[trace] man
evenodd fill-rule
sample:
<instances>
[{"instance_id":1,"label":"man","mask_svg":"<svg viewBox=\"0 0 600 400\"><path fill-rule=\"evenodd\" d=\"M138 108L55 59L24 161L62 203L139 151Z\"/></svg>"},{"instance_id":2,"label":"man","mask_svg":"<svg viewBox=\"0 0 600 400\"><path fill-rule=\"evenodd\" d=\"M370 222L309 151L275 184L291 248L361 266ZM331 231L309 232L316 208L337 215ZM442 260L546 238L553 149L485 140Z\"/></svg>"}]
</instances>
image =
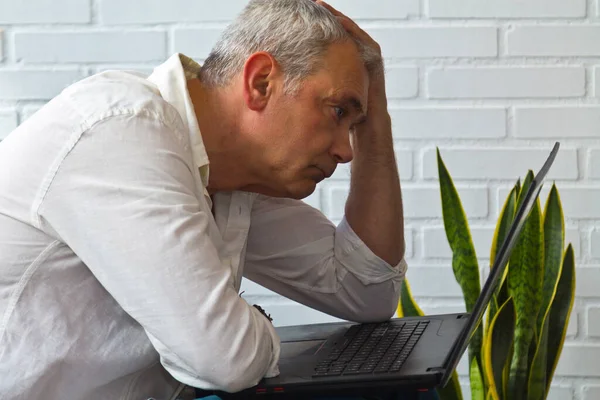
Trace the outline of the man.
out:
<instances>
[{"instance_id":1,"label":"man","mask_svg":"<svg viewBox=\"0 0 600 400\"><path fill-rule=\"evenodd\" d=\"M332 315L354 321L381 321L393 316L405 272L402 203L386 101L382 62L378 45L353 22L327 5L306 0L256 0L251 2L223 36L202 67L183 55L174 55L147 78L117 70L90 77L66 89L0 143L0 398L5 399L115 399L170 398L181 382L192 387L233 392L255 385L261 378L278 375L279 340L269 319L238 296L242 275L285 296ZM318 183L332 174L337 164L352 161L351 189L342 223L334 227L321 213L298 200L311 194Z\"/></svg>"}]
</instances>

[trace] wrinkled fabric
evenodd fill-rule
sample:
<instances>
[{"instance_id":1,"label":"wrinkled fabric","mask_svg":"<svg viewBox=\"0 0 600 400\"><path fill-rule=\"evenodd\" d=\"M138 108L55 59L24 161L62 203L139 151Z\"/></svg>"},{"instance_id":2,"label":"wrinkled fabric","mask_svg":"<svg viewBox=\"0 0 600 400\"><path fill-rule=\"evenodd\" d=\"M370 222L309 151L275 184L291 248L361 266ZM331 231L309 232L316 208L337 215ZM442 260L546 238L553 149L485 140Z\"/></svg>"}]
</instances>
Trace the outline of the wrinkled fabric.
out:
<instances>
[{"instance_id":1,"label":"wrinkled fabric","mask_svg":"<svg viewBox=\"0 0 600 400\"><path fill-rule=\"evenodd\" d=\"M341 318L360 321L385 319L393 314L407 264L391 266L367 249L345 220L336 228L317 210L300 201L270 198L247 192L229 192L208 196L209 163L185 83L200 67L185 56L175 54L148 78L132 73L110 71L95 75L69 87L0 142L0 377L0 399L169 399L180 382L195 387L233 392L255 385L262 377L278 375L279 339L271 323L238 294L243 275L289 298Z\"/></svg>"}]
</instances>

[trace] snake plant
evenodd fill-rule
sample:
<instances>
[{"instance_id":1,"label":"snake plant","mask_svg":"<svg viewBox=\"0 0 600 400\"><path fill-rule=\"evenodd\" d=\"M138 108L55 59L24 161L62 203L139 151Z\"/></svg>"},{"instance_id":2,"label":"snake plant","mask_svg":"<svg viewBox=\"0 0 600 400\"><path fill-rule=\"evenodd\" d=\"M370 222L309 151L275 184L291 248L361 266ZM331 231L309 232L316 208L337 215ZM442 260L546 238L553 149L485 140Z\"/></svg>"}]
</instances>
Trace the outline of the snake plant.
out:
<instances>
[{"instance_id":1,"label":"snake plant","mask_svg":"<svg viewBox=\"0 0 600 400\"><path fill-rule=\"evenodd\" d=\"M510 257L508 267L490 302L484 323L479 325L469 344L468 361L472 400L542 400L547 398L553 376L564 342L575 293L575 261L572 244L565 245L564 217L558 189L553 184L543 209L539 198L529 214ZM437 158L444 228L453 255L452 262L453 273L462 290L467 312L471 312L480 291L479 267L467 219L457 191L438 149ZM490 269L519 206L533 179L533 172L529 170L523 181L518 180L506 198L497 222L490 253ZM398 308L398 316L424 315L412 296L409 283L405 278ZM455 371L447 386L436 390L440 400L462 400L462 391Z\"/></svg>"}]
</instances>

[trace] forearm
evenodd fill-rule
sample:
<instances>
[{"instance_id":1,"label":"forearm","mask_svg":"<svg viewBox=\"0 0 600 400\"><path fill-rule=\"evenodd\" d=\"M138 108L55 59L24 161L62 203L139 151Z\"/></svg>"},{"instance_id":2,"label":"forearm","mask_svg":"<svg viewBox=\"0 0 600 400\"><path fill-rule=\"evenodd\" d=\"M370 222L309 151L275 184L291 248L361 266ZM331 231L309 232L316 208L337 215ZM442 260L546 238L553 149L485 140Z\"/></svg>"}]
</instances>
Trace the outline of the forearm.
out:
<instances>
[{"instance_id":1,"label":"forearm","mask_svg":"<svg viewBox=\"0 0 600 400\"><path fill-rule=\"evenodd\" d=\"M400 183L396 164L391 131L391 122L388 112L381 110L377 119L373 118L369 124L357 127L353 140L354 158L352 163L351 186L345 209L346 218L354 231L373 252L391 265L397 265L404 256L405 249L403 211Z\"/></svg>"}]
</instances>

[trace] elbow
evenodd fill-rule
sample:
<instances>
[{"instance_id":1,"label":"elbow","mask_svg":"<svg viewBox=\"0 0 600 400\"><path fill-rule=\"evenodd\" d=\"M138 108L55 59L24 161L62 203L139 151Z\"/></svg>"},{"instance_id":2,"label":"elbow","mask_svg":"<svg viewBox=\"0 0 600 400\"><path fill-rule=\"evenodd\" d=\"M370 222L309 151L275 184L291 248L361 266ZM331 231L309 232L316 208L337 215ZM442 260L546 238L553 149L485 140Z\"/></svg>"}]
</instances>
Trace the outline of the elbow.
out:
<instances>
[{"instance_id":1,"label":"elbow","mask_svg":"<svg viewBox=\"0 0 600 400\"><path fill-rule=\"evenodd\" d=\"M383 322L389 320L395 316L397 309L398 302L387 302L387 304L381 304L380 306L367 308L358 312L355 318L356 322L365 323L372 323Z\"/></svg>"},{"instance_id":2,"label":"elbow","mask_svg":"<svg viewBox=\"0 0 600 400\"><path fill-rule=\"evenodd\" d=\"M359 323L374 323L387 321L395 316L398 304L398 299L395 297L391 299L379 299L378 301L366 303L358 303L349 311L349 315L341 317Z\"/></svg>"},{"instance_id":3,"label":"elbow","mask_svg":"<svg viewBox=\"0 0 600 400\"><path fill-rule=\"evenodd\" d=\"M352 307L350 320L362 323L374 323L386 321L395 317L398 308L400 293L396 288L400 289L400 285L393 285L394 289L390 290L385 290L373 291L366 295L354 299L354 306ZM369 302L364 300L369 298Z\"/></svg>"},{"instance_id":4,"label":"elbow","mask_svg":"<svg viewBox=\"0 0 600 400\"><path fill-rule=\"evenodd\" d=\"M260 358L246 362L227 357L220 357L210 364L206 364L206 360L195 363L184 368L171 362L163 360L163 365L171 374L175 378L179 381L188 385L208 390L216 390L231 393L239 392L257 385L266 373L265 363L261 362Z\"/></svg>"}]
</instances>

